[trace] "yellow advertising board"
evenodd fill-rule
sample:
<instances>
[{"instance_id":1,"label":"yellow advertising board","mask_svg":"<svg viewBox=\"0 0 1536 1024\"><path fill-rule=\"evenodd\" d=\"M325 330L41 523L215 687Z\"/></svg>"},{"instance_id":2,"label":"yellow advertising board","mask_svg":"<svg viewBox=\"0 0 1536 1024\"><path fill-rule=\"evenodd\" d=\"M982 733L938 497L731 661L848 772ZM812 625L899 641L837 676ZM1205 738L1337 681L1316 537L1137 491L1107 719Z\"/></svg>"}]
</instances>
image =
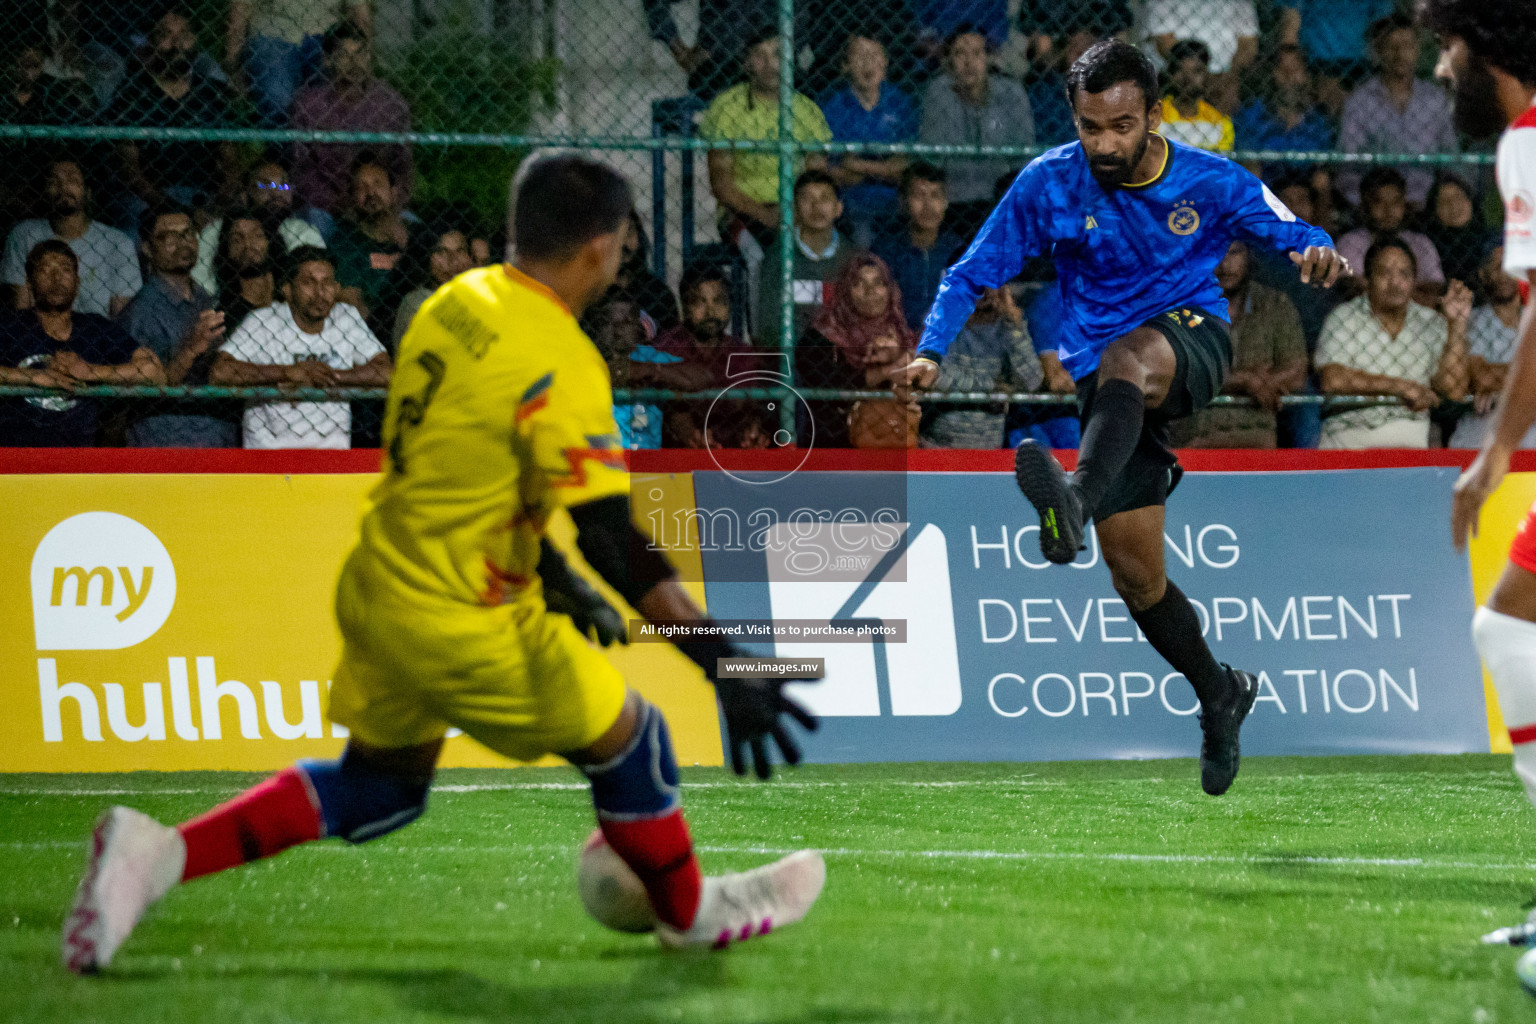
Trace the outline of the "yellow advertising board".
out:
<instances>
[{"instance_id":1,"label":"yellow advertising board","mask_svg":"<svg viewBox=\"0 0 1536 1024\"><path fill-rule=\"evenodd\" d=\"M331 607L336 575L352 540L372 474L112 474L0 475L0 506L8 511L0 545L0 692L7 712L0 719L0 771L274 770L305 756L334 756L345 743L345 731L325 720L326 692L341 647ZM721 744L712 692L696 668L667 644L640 644L608 653L633 686L665 710L682 764L721 764ZM692 507L693 492L688 474L650 478L645 493L664 504ZM462 736L448 740L444 765L489 766L509 763ZM570 542L568 518L555 540Z\"/></svg>"}]
</instances>

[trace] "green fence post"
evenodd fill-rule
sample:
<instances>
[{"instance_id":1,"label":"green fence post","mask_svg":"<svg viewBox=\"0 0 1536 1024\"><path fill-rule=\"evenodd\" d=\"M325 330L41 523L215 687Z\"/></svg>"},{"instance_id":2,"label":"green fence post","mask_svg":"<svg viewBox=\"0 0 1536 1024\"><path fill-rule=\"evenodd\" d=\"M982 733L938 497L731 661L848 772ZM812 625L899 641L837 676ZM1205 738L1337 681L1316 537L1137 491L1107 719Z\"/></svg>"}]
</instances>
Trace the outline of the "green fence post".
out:
<instances>
[{"instance_id":1,"label":"green fence post","mask_svg":"<svg viewBox=\"0 0 1536 1024\"><path fill-rule=\"evenodd\" d=\"M798 153L794 127L794 71L795 63L794 0L778 0L778 21L780 40L780 69L778 125L779 275L781 306L778 330L784 365L792 381L794 372L794 306L793 283L794 235L794 158ZM796 404L792 388L786 383L780 400L779 417L781 428L794 440L796 432Z\"/></svg>"}]
</instances>

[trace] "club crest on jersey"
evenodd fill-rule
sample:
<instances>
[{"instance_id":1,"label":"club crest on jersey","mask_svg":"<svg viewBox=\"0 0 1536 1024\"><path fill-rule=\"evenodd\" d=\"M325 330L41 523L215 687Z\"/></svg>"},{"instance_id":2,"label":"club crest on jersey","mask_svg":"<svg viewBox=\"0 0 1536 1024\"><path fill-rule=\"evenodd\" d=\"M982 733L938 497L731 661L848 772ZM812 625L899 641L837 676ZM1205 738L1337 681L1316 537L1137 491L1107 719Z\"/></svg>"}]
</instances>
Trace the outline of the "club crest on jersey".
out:
<instances>
[{"instance_id":1,"label":"club crest on jersey","mask_svg":"<svg viewBox=\"0 0 1536 1024\"><path fill-rule=\"evenodd\" d=\"M1192 202L1182 199L1171 211L1168 218L1168 229L1177 236L1188 236L1197 231L1200 225L1200 217Z\"/></svg>"}]
</instances>

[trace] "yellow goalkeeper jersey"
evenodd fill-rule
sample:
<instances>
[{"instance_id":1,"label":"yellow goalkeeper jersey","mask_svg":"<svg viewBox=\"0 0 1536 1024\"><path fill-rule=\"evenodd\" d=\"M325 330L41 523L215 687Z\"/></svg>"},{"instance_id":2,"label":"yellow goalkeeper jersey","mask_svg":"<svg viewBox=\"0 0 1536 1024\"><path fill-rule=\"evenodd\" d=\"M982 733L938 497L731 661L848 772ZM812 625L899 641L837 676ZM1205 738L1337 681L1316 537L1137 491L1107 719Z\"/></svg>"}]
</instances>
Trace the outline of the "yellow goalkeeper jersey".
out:
<instances>
[{"instance_id":1,"label":"yellow goalkeeper jersey","mask_svg":"<svg viewBox=\"0 0 1536 1024\"><path fill-rule=\"evenodd\" d=\"M368 576L401 597L491 606L515 598L534 583L540 538L554 509L627 492L629 480L615 423L608 367L567 307L552 291L508 264L469 271L438 290L420 307L401 343L386 406L383 478L371 493L356 554Z\"/></svg>"}]
</instances>

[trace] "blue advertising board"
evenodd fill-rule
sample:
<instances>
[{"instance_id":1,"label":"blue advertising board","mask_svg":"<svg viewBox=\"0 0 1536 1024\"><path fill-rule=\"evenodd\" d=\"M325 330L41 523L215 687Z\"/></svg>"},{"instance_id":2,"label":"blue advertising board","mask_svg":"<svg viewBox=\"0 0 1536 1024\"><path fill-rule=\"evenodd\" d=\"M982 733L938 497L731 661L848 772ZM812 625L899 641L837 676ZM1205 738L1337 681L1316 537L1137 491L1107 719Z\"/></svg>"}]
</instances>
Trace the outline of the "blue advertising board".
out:
<instances>
[{"instance_id":1,"label":"blue advertising board","mask_svg":"<svg viewBox=\"0 0 1536 1024\"><path fill-rule=\"evenodd\" d=\"M1194 756L1199 740L1194 691L1146 644L1112 586L1094 534L1073 566L1051 566L1040 557L1034 515L1008 475L983 473L804 473L756 487L749 474L694 473L699 522L756 522L738 533L700 530L707 600L714 618L905 621L905 642L793 642L747 645L755 654L826 658L826 679L794 688L822 718L822 728L807 739L807 758L825 762L913 760L1038 760ZM1448 543L1452 468L1415 468L1333 472L1189 474L1169 502L1165 534L1168 574L1195 603L1216 658L1258 674L1261 694L1242 736L1249 754L1440 753L1487 751L1489 741L1479 663L1469 635L1473 603L1469 564Z\"/></svg>"}]
</instances>

